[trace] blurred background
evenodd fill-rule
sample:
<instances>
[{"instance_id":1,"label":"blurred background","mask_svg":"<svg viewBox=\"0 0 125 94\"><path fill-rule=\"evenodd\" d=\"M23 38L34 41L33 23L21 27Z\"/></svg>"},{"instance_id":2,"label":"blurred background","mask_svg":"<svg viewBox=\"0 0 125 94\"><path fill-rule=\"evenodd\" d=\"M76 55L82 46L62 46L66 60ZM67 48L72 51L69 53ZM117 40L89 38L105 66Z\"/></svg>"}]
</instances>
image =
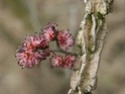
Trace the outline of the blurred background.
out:
<instances>
[{"instance_id":1,"label":"blurred background","mask_svg":"<svg viewBox=\"0 0 125 94\"><path fill-rule=\"evenodd\" d=\"M50 68L49 61L42 62L39 68L36 67L32 69L21 69L21 67L17 65L17 62L14 57L15 51L20 44L22 39L24 38L26 34L34 34L34 32L40 32L40 29L45 26L49 22L53 22L58 23L60 29L70 29L71 33L75 35L79 28L80 23L83 18L84 14L84 5L83 1L79 0L0 0L0 94L66 94L69 88L71 72L71 70L66 70L58 68L52 69ZM104 47L99 70L98 75L98 84L97 88L94 92L94 94L125 94L125 0L115 0L114 6L114 10L112 14L107 15L107 21L109 29L108 35L106 38L105 47Z\"/></svg>"}]
</instances>

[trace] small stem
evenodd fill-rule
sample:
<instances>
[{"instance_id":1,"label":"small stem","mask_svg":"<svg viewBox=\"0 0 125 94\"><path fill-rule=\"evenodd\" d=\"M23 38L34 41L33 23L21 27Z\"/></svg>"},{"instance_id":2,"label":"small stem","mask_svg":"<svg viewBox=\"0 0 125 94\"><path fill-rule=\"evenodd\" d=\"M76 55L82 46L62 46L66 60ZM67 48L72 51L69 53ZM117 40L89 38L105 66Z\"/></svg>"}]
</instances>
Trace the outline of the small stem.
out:
<instances>
[{"instance_id":1,"label":"small stem","mask_svg":"<svg viewBox=\"0 0 125 94\"><path fill-rule=\"evenodd\" d=\"M58 52L63 53L67 55L72 55L77 56L81 54L77 53L72 53L74 52L65 51L61 49L52 49L49 51L54 52Z\"/></svg>"}]
</instances>

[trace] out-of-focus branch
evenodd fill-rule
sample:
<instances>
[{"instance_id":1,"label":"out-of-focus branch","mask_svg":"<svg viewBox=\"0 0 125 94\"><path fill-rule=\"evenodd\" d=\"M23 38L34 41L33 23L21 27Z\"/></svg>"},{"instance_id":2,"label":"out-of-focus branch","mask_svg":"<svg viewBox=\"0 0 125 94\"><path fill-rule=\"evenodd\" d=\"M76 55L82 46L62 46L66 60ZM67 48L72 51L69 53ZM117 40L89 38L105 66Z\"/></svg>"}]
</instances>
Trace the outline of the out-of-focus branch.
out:
<instances>
[{"instance_id":1,"label":"out-of-focus branch","mask_svg":"<svg viewBox=\"0 0 125 94\"><path fill-rule=\"evenodd\" d=\"M36 3L36 2L33 1L35 0L27 0L23 2L26 2L27 5L29 10L30 18L31 23L33 27L34 31L37 31L35 32L39 31L40 26L38 14Z\"/></svg>"},{"instance_id":2,"label":"out-of-focus branch","mask_svg":"<svg viewBox=\"0 0 125 94\"><path fill-rule=\"evenodd\" d=\"M101 54L102 48L103 50L104 40L107 33L107 25L105 19L105 15L111 12L112 10L112 6L113 0L84 0L84 1L86 4L86 13L82 22L81 23L79 32L76 39L76 43L78 47L82 50L83 55L78 58L76 62L72 73L71 82L71 88L68 93L69 94L91 94L94 89L96 88L97 80L97 74L99 66Z\"/></svg>"}]
</instances>

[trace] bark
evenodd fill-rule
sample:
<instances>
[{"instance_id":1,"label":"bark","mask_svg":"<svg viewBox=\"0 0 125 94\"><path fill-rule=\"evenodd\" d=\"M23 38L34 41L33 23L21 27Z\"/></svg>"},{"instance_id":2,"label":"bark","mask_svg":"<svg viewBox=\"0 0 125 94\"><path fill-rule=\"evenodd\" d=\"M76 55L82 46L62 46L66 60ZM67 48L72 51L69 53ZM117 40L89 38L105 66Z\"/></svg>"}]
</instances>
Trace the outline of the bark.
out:
<instances>
[{"instance_id":1,"label":"bark","mask_svg":"<svg viewBox=\"0 0 125 94\"><path fill-rule=\"evenodd\" d=\"M81 50L82 55L78 57L78 58L73 69L72 75L71 78L71 83L70 85L71 87L68 93L69 94L92 94L92 92L95 88L96 90L97 80L97 74L99 67L99 65L101 57L101 53L103 48L105 37L108 31L107 29L107 25L105 20L105 16L109 13L112 12L112 8L113 0L84 0L84 1L86 4L86 9L85 7L86 13L82 22L81 23L76 40L76 44Z\"/></svg>"}]
</instances>

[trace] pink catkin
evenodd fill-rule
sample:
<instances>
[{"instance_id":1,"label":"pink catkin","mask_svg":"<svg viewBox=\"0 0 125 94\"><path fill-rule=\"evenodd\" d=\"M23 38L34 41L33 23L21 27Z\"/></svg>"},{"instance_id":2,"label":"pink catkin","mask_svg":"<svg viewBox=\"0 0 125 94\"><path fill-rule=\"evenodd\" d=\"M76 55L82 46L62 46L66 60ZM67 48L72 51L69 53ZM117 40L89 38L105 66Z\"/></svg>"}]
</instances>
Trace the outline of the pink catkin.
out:
<instances>
[{"instance_id":1,"label":"pink catkin","mask_svg":"<svg viewBox=\"0 0 125 94\"><path fill-rule=\"evenodd\" d=\"M47 56L49 56L50 53L49 50L47 51L42 50L43 47L41 47L45 45L41 45L41 38L40 40L39 36L35 35L36 36L29 36L22 42L21 46L19 46L16 52L16 56L15 54L17 61L18 59L18 64L24 68L25 67L31 68L32 67L35 65L36 65L38 66L42 60L45 60ZM39 50L38 48L39 46Z\"/></svg>"},{"instance_id":2,"label":"pink catkin","mask_svg":"<svg viewBox=\"0 0 125 94\"><path fill-rule=\"evenodd\" d=\"M74 40L71 34L67 31L60 31L57 36L57 40L60 47L61 48L66 51L66 50L70 49L68 48L74 45Z\"/></svg>"},{"instance_id":3,"label":"pink catkin","mask_svg":"<svg viewBox=\"0 0 125 94\"><path fill-rule=\"evenodd\" d=\"M54 54L51 58L50 60L51 62L50 61L51 67L59 67L71 69L74 65L76 59L75 56L68 55L63 58L61 57L63 56L56 55Z\"/></svg>"},{"instance_id":4,"label":"pink catkin","mask_svg":"<svg viewBox=\"0 0 125 94\"><path fill-rule=\"evenodd\" d=\"M16 55L18 58L19 59L18 63L21 67L22 65L22 68L26 67L29 68L34 67L32 66L37 65L38 66L42 60L45 60L46 58L45 54L41 52L42 53L38 52L40 53L36 52L30 52L32 51L27 52L29 51L25 51L21 53L17 53ZM22 59L22 57L23 57L23 58Z\"/></svg>"},{"instance_id":5,"label":"pink catkin","mask_svg":"<svg viewBox=\"0 0 125 94\"><path fill-rule=\"evenodd\" d=\"M68 55L64 57L66 58L63 59L64 64L63 62L63 67L66 68L67 68L71 69L74 65L76 59L75 56Z\"/></svg>"},{"instance_id":6,"label":"pink catkin","mask_svg":"<svg viewBox=\"0 0 125 94\"><path fill-rule=\"evenodd\" d=\"M39 35L31 35L27 36L18 48L16 52L15 56L18 61L18 64L23 67L22 68L26 67L27 68L31 68L35 66L39 66L41 61L46 60L47 57L50 56L49 42L54 40L58 42L59 47L65 51L69 49L70 47L74 45L74 40L71 34L67 31L61 31L57 30L57 24L53 23L52 24L48 24L42 31ZM73 67L75 60L75 56L68 55L63 58L62 56L54 54L54 56L53 54L50 60L51 67L56 67L69 68L69 69Z\"/></svg>"},{"instance_id":7,"label":"pink catkin","mask_svg":"<svg viewBox=\"0 0 125 94\"><path fill-rule=\"evenodd\" d=\"M53 55L50 60L50 63L52 68L55 67L61 67L62 65L63 60L62 56L58 55Z\"/></svg>"},{"instance_id":8,"label":"pink catkin","mask_svg":"<svg viewBox=\"0 0 125 94\"><path fill-rule=\"evenodd\" d=\"M57 25L58 24L52 23L50 24L48 24L47 27L44 28L40 34L41 37L44 37L45 40L50 41L51 41L55 39L57 30L56 31Z\"/></svg>"}]
</instances>

